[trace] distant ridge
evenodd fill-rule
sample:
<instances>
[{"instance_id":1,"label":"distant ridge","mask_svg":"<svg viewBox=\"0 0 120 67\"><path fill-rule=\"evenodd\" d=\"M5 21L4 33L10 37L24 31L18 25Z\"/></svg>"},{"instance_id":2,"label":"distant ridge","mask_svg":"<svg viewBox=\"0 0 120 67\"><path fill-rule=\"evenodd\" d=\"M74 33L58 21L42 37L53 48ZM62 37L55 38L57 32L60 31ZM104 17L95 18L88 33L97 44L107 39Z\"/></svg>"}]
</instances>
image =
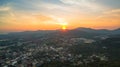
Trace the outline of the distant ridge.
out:
<instances>
[{"instance_id":1,"label":"distant ridge","mask_svg":"<svg viewBox=\"0 0 120 67\"><path fill-rule=\"evenodd\" d=\"M78 32L83 32L96 33L107 33L116 34L120 34L120 28L114 29L115 30L102 29L95 29L82 27L79 27L77 28L69 30L71 29L67 29L68 32L72 31L75 32L75 31ZM7 34L12 34L27 33L25 34L29 33L27 34L32 33L44 33L48 32L46 33L53 32L60 32L61 30L62 29L59 29L55 30L42 30L30 31L16 32L11 32ZM4 33L2 33L2 31L0 35L4 34ZM8 33L5 33L6 34Z\"/></svg>"}]
</instances>

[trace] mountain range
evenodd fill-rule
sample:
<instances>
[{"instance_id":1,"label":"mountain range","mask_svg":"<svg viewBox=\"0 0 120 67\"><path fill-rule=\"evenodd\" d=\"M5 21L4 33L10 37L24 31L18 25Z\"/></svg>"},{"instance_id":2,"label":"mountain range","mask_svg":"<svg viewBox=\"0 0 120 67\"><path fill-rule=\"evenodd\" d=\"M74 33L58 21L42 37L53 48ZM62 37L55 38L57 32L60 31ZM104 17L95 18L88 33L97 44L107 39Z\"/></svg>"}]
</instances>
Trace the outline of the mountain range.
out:
<instances>
[{"instance_id":1,"label":"mountain range","mask_svg":"<svg viewBox=\"0 0 120 67\"><path fill-rule=\"evenodd\" d=\"M78 28L70 30L62 31L64 30L44 30L30 31L18 32L14 32L6 34L2 34L1 33L0 38L11 37L20 37L18 36L23 37L30 37L28 36L33 37L38 37L45 36L49 37L52 36L65 35L70 36L81 37L85 37L89 38L90 37L104 35L113 36L118 35L116 36L120 35L120 28L114 30L110 30L102 29L98 30L89 28L85 28L82 27Z\"/></svg>"}]
</instances>

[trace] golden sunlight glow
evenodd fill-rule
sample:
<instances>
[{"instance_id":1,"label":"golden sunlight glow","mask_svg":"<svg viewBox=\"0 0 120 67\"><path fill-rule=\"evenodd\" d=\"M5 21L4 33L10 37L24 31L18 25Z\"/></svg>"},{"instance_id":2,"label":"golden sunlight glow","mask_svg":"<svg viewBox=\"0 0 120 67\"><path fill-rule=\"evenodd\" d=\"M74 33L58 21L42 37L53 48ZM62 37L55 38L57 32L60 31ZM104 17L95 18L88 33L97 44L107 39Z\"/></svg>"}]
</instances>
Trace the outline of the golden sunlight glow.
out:
<instances>
[{"instance_id":1,"label":"golden sunlight glow","mask_svg":"<svg viewBox=\"0 0 120 67\"><path fill-rule=\"evenodd\" d=\"M66 25L63 25L62 28L62 30L66 30Z\"/></svg>"},{"instance_id":2,"label":"golden sunlight glow","mask_svg":"<svg viewBox=\"0 0 120 67\"><path fill-rule=\"evenodd\" d=\"M19 4L19 1L10 0L6 2L2 1L0 2L4 4L0 4L0 33L3 32L8 32L25 31L43 30L56 30L61 29L62 31L66 31L71 29L75 29L81 27L99 29L108 29L112 30L115 29L120 28L120 12L119 3L112 1L112 3L113 5L108 6L110 5L107 4L111 4L111 0L110 3L108 0L107 2L103 0L99 3L99 0L94 1L92 0L88 1L90 0L54 0L51 2L46 1L42 0L37 1L31 0L30 2L26 0L24 0L20 1L21 4L24 3L26 4L21 5L17 5L15 4ZM26 6L26 9L22 8L20 8L24 6ZM16 5L17 6L12 6L15 5ZM40 4L42 5L39 5ZM69 5L71 6L68 6ZM16 8L18 9L15 9ZM89 11L86 11L87 10Z\"/></svg>"},{"instance_id":3,"label":"golden sunlight glow","mask_svg":"<svg viewBox=\"0 0 120 67\"><path fill-rule=\"evenodd\" d=\"M61 22L60 25L62 26L62 30L66 30L68 23L64 22Z\"/></svg>"}]
</instances>

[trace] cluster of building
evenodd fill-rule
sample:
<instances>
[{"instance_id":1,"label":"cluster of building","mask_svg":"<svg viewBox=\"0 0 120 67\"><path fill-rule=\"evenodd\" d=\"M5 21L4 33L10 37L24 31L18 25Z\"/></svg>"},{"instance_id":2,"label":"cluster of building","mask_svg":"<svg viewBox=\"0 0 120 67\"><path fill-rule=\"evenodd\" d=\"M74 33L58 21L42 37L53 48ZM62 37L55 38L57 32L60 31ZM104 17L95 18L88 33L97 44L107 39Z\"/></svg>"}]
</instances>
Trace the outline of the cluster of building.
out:
<instances>
[{"instance_id":1,"label":"cluster of building","mask_svg":"<svg viewBox=\"0 0 120 67\"><path fill-rule=\"evenodd\" d=\"M67 40L63 38L58 38L58 41L57 38L56 38L52 40L50 38L50 46L49 44L49 39L48 39L45 41L43 38L42 41L37 40L39 41L38 42L34 41L23 42L19 42L16 44L3 49L0 49L0 67L40 67L42 64L47 63L54 61L67 62L65 61L73 63L73 65L85 64L86 63L93 62L97 59L94 58L99 58L99 60L107 60L107 57L103 55L92 55L85 57L84 55L80 54L73 54L69 51L69 47L73 46L78 40L78 42L82 41L80 42L91 43L96 41L88 39L82 38L72 38ZM56 43L51 43L51 42L55 42ZM47 40L48 42L46 42Z\"/></svg>"}]
</instances>

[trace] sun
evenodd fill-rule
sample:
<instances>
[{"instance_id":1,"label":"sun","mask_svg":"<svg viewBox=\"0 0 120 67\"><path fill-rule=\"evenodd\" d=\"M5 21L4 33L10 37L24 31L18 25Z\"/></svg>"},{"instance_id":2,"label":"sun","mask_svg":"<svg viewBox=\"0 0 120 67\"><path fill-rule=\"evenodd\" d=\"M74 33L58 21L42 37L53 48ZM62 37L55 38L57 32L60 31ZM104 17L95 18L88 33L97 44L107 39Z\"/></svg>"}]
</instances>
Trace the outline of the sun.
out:
<instances>
[{"instance_id":1,"label":"sun","mask_svg":"<svg viewBox=\"0 0 120 67\"><path fill-rule=\"evenodd\" d=\"M65 31L67 29L68 23L69 22L67 22L62 18L57 18L58 23L56 24L58 24L62 27L60 28Z\"/></svg>"},{"instance_id":2,"label":"sun","mask_svg":"<svg viewBox=\"0 0 120 67\"><path fill-rule=\"evenodd\" d=\"M67 29L66 25L63 25L62 28L62 30L66 30Z\"/></svg>"},{"instance_id":3,"label":"sun","mask_svg":"<svg viewBox=\"0 0 120 67\"><path fill-rule=\"evenodd\" d=\"M69 25L65 22L61 22L63 23L60 23L62 30L66 30L67 29L67 25Z\"/></svg>"}]
</instances>

